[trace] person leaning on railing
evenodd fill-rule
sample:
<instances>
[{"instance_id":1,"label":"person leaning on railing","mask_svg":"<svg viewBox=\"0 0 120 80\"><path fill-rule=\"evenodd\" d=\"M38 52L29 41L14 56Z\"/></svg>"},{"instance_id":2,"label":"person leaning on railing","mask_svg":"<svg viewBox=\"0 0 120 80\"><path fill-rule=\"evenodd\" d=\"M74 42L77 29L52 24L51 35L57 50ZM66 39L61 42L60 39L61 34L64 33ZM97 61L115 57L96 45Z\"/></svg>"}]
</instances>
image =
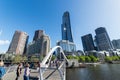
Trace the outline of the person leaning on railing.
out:
<instances>
[{"instance_id":1,"label":"person leaning on railing","mask_svg":"<svg viewBox=\"0 0 120 80\"><path fill-rule=\"evenodd\" d=\"M4 75L6 72L5 68L2 66L4 66L4 62L2 61L0 61L0 80L4 80L2 79Z\"/></svg>"}]
</instances>

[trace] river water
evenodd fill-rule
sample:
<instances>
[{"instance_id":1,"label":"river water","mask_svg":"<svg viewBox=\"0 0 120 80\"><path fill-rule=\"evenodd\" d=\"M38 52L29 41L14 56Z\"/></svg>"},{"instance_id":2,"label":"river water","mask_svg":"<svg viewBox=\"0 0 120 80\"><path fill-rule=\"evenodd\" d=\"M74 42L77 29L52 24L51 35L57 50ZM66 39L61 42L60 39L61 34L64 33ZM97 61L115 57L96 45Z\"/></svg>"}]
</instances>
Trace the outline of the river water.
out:
<instances>
[{"instance_id":1,"label":"river water","mask_svg":"<svg viewBox=\"0 0 120 80\"><path fill-rule=\"evenodd\" d=\"M67 79L65 80L120 80L120 64L99 64L101 65L94 66L90 66L86 68L81 68L71 69L67 69L66 73L66 77Z\"/></svg>"}]
</instances>

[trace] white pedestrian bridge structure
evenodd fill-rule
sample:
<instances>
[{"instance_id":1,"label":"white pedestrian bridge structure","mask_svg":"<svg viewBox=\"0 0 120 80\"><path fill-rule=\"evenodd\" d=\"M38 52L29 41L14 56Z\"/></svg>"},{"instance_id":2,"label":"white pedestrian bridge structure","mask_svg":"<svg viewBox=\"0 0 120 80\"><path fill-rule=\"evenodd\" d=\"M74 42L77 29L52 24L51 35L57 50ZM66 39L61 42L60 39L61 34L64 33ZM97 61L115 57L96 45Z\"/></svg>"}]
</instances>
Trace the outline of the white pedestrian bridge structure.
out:
<instances>
[{"instance_id":1,"label":"white pedestrian bridge structure","mask_svg":"<svg viewBox=\"0 0 120 80\"><path fill-rule=\"evenodd\" d=\"M44 58L40 64L40 67L36 70L31 70L30 76L34 77L38 77L36 78L32 78L29 80L66 80L66 63L68 63L68 60L65 55L61 47L59 46L55 46ZM7 75L5 75L3 80L15 80L16 74L16 70L12 67L11 69L9 68L6 74ZM57 55L54 61L53 62L52 57L55 52L57 53ZM20 79L21 80L23 80L23 76L21 76ZM21 75L23 75L24 73L24 71L23 71Z\"/></svg>"},{"instance_id":2,"label":"white pedestrian bridge structure","mask_svg":"<svg viewBox=\"0 0 120 80\"><path fill-rule=\"evenodd\" d=\"M57 46L53 48L47 55L40 64L41 68L40 69L40 80L54 80L55 79L56 80L66 80L66 62L68 62L68 60L65 55L61 47L59 46ZM56 61L51 63L52 59L51 61L54 52L56 51L57 53L58 51L57 55L59 55L59 58L56 59ZM48 69L53 69L51 73L47 76L44 76L44 74L47 70ZM51 76L53 75L51 74L57 73L57 70L59 74L57 76L56 74L56 79L54 77L52 78ZM50 77L51 77L51 79L49 79Z\"/></svg>"}]
</instances>

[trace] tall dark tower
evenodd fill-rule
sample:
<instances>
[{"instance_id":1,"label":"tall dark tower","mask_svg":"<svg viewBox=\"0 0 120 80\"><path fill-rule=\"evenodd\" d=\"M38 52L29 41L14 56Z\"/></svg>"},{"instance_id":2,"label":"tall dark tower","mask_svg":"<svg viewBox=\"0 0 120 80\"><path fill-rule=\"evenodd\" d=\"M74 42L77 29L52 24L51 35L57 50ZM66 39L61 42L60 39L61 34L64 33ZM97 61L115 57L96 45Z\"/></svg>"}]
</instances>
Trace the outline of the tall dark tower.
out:
<instances>
[{"instance_id":1,"label":"tall dark tower","mask_svg":"<svg viewBox=\"0 0 120 80\"><path fill-rule=\"evenodd\" d=\"M86 34L88 35L85 35L81 37L83 46L84 51L90 51L95 50L95 48L92 36L91 34Z\"/></svg>"},{"instance_id":2,"label":"tall dark tower","mask_svg":"<svg viewBox=\"0 0 120 80\"><path fill-rule=\"evenodd\" d=\"M113 49L113 46L111 42L107 32L105 28L104 27L100 27L95 30L96 36L95 36L98 50L108 50Z\"/></svg>"},{"instance_id":3,"label":"tall dark tower","mask_svg":"<svg viewBox=\"0 0 120 80\"><path fill-rule=\"evenodd\" d=\"M62 32L62 40L68 40L69 42L73 42L72 34L71 30L70 17L69 12L67 11L63 14L62 21L62 26L61 24Z\"/></svg>"}]
</instances>

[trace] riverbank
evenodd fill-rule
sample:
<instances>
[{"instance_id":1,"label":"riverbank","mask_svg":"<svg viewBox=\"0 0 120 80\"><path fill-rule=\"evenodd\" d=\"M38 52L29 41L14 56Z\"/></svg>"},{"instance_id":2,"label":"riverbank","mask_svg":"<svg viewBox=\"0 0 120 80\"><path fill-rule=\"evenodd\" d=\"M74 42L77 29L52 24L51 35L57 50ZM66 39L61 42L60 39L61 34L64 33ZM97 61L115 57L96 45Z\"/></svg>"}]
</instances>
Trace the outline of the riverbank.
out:
<instances>
[{"instance_id":1,"label":"riverbank","mask_svg":"<svg viewBox=\"0 0 120 80\"><path fill-rule=\"evenodd\" d=\"M68 62L67 68L85 68L89 66L94 66L102 64L107 64L105 63L112 64L120 64L120 61L114 61L104 62L106 61L100 62L80 62L79 64L78 60L74 59L69 60L69 64Z\"/></svg>"},{"instance_id":2,"label":"riverbank","mask_svg":"<svg viewBox=\"0 0 120 80\"><path fill-rule=\"evenodd\" d=\"M110 61L106 63L116 64L120 64L120 61Z\"/></svg>"},{"instance_id":3,"label":"riverbank","mask_svg":"<svg viewBox=\"0 0 120 80\"><path fill-rule=\"evenodd\" d=\"M77 60L73 59L74 60L69 60L69 62L67 66L67 68L86 68L88 66L95 66L99 64L101 64L101 62L91 63L93 62L87 63L79 63Z\"/></svg>"}]
</instances>

